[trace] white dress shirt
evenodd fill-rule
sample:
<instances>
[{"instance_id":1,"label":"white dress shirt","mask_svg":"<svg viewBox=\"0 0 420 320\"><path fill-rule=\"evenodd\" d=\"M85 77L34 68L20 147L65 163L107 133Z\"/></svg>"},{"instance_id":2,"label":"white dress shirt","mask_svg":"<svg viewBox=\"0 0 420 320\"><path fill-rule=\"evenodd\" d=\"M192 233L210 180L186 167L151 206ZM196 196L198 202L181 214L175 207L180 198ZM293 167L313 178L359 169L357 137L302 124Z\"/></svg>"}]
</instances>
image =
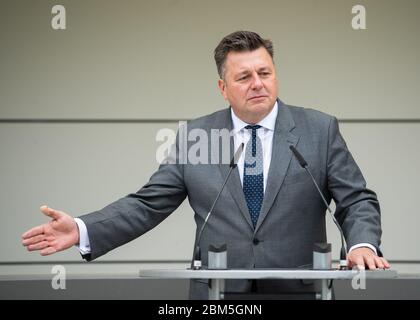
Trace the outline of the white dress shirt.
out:
<instances>
[{"instance_id":1,"label":"white dress shirt","mask_svg":"<svg viewBox=\"0 0 420 320\"><path fill-rule=\"evenodd\" d=\"M277 101L269 114L258 123L256 123L262 127L256 131L262 143L263 157L264 194L265 193L269 169L271 161L273 138L277 115L279 107ZM248 124L236 116L236 115L231 107L231 115L233 124L234 136L233 134L235 150L237 150L242 142L246 146L251 136L250 130L244 129ZM86 226L84 222L78 218L74 218L78 226L80 238L78 248L81 254L88 254L91 252L90 247L90 243ZM243 185L244 157L245 152L243 152L237 164L241 182ZM376 248L372 245L368 243L361 243L351 247L349 252L359 247L367 247L373 250L377 254Z\"/></svg>"},{"instance_id":2,"label":"white dress shirt","mask_svg":"<svg viewBox=\"0 0 420 320\"><path fill-rule=\"evenodd\" d=\"M272 145L275 126L278 110L277 101L274 107L268 115L258 123L262 128L257 130L257 134L261 141L263 154L263 166L264 188L264 194L266 187L269 167L270 167L272 151ZM231 114L233 125L234 150L237 150L242 142L246 146L251 136L250 130L244 128L249 124L238 118L231 108ZM243 178L244 164L245 152L242 152L240 159L238 161L237 166L240 176L241 184L243 184Z\"/></svg>"}]
</instances>

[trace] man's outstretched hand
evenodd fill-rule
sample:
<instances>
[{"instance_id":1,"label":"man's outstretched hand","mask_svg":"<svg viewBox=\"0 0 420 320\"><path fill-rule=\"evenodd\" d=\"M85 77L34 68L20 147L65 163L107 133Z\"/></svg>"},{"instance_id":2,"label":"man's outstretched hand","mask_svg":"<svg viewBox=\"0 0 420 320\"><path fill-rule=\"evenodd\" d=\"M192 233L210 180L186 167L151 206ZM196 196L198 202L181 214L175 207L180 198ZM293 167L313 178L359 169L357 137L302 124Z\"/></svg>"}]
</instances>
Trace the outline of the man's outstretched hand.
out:
<instances>
[{"instance_id":1,"label":"man's outstretched hand","mask_svg":"<svg viewBox=\"0 0 420 320\"><path fill-rule=\"evenodd\" d=\"M79 230L74 218L62 211L55 210L44 205L39 209L48 217L53 218L49 222L33 228L29 230L22 235L22 244L26 247L28 251L32 251L39 250L42 256L49 255L66 249L74 245L79 243Z\"/></svg>"}]
</instances>

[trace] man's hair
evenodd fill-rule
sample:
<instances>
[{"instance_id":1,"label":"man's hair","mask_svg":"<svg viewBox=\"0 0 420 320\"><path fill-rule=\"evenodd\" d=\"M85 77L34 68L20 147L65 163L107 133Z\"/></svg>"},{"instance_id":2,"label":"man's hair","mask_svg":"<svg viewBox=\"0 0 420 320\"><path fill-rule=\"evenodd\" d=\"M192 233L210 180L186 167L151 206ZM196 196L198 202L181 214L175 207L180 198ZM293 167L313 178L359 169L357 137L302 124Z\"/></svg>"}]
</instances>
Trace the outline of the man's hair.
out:
<instances>
[{"instance_id":1,"label":"man's hair","mask_svg":"<svg viewBox=\"0 0 420 320\"><path fill-rule=\"evenodd\" d=\"M262 39L257 33L248 31L236 31L224 37L215 49L214 52L214 56L217 68L218 73L221 79L225 78L224 77L225 69L225 63L228 53L232 51L236 52L251 51L264 47L268 52L272 59L274 54L273 49L273 44L271 40L266 39Z\"/></svg>"}]
</instances>

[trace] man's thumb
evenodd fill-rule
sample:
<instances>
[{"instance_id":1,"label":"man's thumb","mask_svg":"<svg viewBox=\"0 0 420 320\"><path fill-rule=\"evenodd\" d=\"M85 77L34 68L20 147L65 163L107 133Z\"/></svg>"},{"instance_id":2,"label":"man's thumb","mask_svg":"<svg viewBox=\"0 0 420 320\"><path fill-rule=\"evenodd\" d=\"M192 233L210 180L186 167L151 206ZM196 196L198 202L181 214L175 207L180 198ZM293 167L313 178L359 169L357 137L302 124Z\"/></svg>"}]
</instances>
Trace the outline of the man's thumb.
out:
<instances>
[{"instance_id":1,"label":"man's thumb","mask_svg":"<svg viewBox=\"0 0 420 320\"><path fill-rule=\"evenodd\" d=\"M58 211L48 207L49 206L44 205L40 207L40 209L45 215L50 217L54 219L58 219L61 215Z\"/></svg>"}]
</instances>

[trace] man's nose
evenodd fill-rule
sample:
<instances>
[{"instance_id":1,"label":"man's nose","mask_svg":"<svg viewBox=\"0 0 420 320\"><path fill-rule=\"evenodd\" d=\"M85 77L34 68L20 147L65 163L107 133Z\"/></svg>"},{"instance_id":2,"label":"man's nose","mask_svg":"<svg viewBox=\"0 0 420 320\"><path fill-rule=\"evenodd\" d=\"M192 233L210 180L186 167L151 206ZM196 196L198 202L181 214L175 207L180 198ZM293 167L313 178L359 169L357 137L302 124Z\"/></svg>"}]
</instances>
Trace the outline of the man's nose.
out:
<instances>
[{"instance_id":1,"label":"man's nose","mask_svg":"<svg viewBox=\"0 0 420 320\"><path fill-rule=\"evenodd\" d=\"M254 74L256 75L253 75L252 81L251 86L252 84L252 89L257 90L262 88L263 86L263 84L258 74Z\"/></svg>"}]
</instances>

